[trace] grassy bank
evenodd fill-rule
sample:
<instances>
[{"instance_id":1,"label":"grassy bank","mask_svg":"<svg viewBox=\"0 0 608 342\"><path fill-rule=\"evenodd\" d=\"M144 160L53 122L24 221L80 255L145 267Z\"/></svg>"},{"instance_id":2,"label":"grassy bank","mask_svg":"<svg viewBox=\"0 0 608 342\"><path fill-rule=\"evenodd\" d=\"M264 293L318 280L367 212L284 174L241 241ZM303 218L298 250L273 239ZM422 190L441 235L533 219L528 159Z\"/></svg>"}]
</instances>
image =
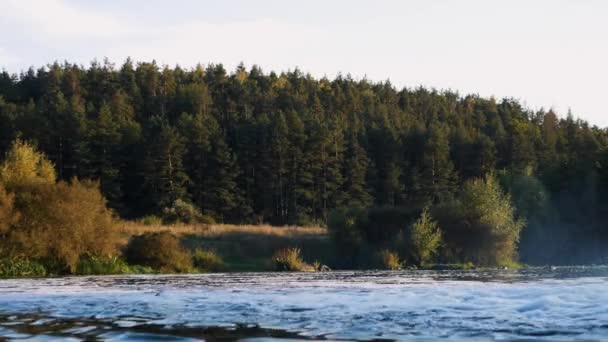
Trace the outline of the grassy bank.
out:
<instances>
[{"instance_id":1,"label":"grassy bank","mask_svg":"<svg viewBox=\"0 0 608 342\"><path fill-rule=\"evenodd\" d=\"M120 227L121 243L124 247L131 237L147 233L168 232L179 237L183 245L190 250L202 249L214 251L224 262L224 270L228 272L249 271L270 271L275 269L271 259L277 251L286 248L299 248L302 252L303 259L311 263L317 261L322 264L331 264L333 260L332 248L327 229L320 227L310 227L288 226L278 227L267 225L233 225L221 224L193 225L177 224L173 225L153 224L146 224L139 222L123 222Z\"/></svg>"}]
</instances>

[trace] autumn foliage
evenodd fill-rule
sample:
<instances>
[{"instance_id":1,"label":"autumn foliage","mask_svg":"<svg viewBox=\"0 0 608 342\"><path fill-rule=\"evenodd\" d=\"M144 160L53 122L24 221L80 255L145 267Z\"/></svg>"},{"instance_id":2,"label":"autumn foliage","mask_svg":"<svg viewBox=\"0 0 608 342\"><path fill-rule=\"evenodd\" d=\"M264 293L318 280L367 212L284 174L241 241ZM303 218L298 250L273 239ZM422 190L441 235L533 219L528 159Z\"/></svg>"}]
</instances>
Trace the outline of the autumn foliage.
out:
<instances>
[{"instance_id":1,"label":"autumn foliage","mask_svg":"<svg viewBox=\"0 0 608 342\"><path fill-rule=\"evenodd\" d=\"M42 261L60 273L71 273L75 271L81 257L87 255L110 255L115 253L117 239L114 216L106 206L106 201L100 190L97 182L74 179L69 182L61 181L56 183L52 164L30 144L17 140L12 146L0 168L0 233L2 237L0 244L0 256L5 257L38 260Z\"/></svg>"}]
</instances>

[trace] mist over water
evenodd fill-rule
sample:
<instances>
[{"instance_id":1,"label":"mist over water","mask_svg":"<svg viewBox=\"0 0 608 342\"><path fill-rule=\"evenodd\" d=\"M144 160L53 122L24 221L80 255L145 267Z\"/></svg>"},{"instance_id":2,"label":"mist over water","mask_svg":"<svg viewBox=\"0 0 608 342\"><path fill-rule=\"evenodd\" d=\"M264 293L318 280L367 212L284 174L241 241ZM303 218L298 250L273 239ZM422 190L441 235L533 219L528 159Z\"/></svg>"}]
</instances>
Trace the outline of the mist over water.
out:
<instances>
[{"instance_id":1,"label":"mist over water","mask_svg":"<svg viewBox=\"0 0 608 342\"><path fill-rule=\"evenodd\" d=\"M163 339L182 339L233 340L244 338L354 339L359 340L381 339L416 340L443 338L450 340L608 340L608 267L566 267L514 271L435 271L217 274L174 276L125 276L6 280L0 281L0 335L14 338L47 337L97 338L114 340Z\"/></svg>"}]
</instances>

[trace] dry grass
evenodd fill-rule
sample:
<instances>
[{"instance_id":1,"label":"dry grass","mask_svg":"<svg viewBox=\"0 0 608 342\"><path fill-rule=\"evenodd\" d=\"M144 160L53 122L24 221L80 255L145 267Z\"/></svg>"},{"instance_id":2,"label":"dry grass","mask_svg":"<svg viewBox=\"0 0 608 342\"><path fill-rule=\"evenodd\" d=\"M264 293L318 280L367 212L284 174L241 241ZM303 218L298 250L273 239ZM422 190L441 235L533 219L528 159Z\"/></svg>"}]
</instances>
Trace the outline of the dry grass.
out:
<instances>
[{"instance_id":1,"label":"dry grass","mask_svg":"<svg viewBox=\"0 0 608 342\"><path fill-rule=\"evenodd\" d=\"M198 225L174 224L176 225L145 225L138 222L126 221L121 224L121 232L123 237L127 238L134 235L140 235L146 233L167 231L177 235L196 235L205 238L214 238L231 235L242 235L240 234L291 238L322 237L327 234L327 229L322 227L313 227L285 226L279 227L267 225L238 225L220 224Z\"/></svg>"}]
</instances>

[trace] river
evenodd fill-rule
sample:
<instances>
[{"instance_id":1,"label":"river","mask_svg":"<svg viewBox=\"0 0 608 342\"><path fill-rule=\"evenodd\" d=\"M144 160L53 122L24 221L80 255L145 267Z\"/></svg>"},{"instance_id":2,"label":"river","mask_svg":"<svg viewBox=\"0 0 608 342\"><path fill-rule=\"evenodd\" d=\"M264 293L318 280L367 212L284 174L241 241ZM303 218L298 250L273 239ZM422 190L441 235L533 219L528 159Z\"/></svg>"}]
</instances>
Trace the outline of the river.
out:
<instances>
[{"instance_id":1,"label":"river","mask_svg":"<svg viewBox=\"0 0 608 342\"><path fill-rule=\"evenodd\" d=\"M136 340L190 340L227 341L243 339L257 341L288 339L363 340L400 340L425 341L441 339L459 341L479 340L484 341L555 341L563 340L608 341L608 267L556 267L516 271L502 270L474 271L333 272L321 273L254 273L80 277L0 280L0 336L10 339L39 340L67 339Z\"/></svg>"}]
</instances>

